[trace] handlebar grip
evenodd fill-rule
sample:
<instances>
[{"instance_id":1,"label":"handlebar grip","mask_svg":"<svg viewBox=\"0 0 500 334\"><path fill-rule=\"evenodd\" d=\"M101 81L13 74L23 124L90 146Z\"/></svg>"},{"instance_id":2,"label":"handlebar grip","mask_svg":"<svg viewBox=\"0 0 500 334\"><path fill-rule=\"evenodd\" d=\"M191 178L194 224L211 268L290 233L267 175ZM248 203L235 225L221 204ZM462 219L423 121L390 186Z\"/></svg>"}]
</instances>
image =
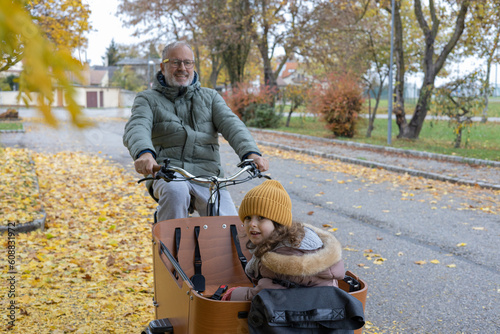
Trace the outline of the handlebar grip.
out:
<instances>
[{"instance_id":1,"label":"handlebar grip","mask_svg":"<svg viewBox=\"0 0 500 334\"><path fill-rule=\"evenodd\" d=\"M153 172L157 172L161 170L161 166L160 165L156 165L154 166L153 167Z\"/></svg>"}]
</instances>

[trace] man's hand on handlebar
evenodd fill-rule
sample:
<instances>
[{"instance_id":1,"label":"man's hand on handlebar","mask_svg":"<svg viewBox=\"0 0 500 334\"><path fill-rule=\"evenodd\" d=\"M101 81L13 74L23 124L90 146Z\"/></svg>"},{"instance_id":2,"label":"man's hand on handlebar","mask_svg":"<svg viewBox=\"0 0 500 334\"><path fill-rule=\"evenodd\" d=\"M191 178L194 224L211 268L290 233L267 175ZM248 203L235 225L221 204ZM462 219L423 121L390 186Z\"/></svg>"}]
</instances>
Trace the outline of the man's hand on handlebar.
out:
<instances>
[{"instance_id":1,"label":"man's hand on handlebar","mask_svg":"<svg viewBox=\"0 0 500 334\"><path fill-rule=\"evenodd\" d=\"M247 159L253 159L253 161L260 172L264 172L268 170L269 168L269 163L267 159L263 157L256 154L251 154L249 155L248 155Z\"/></svg>"},{"instance_id":2,"label":"man's hand on handlebar","mask_svg":"<svg viewBox=\"0 0 500 334\"><path fill-rule=\"evenodd\" d=\"M138 173L142 174L145 176L152 174L154 174L154 169L160 168L159 167L159 166L151 153L146 152L142 154L139 158L134 161L134 165L135 169Z\"/></svg>"}]
</instances>

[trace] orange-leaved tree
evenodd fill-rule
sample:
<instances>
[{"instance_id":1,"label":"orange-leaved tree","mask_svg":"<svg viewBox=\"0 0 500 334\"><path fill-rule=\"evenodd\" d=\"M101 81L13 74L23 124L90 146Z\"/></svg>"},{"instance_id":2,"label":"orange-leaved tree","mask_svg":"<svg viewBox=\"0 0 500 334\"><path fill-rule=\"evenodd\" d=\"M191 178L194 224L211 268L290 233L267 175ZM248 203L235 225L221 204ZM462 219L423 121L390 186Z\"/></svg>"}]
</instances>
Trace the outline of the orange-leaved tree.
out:
<instances>
[{"instance_id":1,"label":"orange-leaved tree","mask_svg":"<svg viewBox=\"0 0 500 334\"><path fill-rule=\"evenodd\" d=\"M336 136L352 138L356 132L356 128L359 119L358 116L362 108L363 100L363 89L359 78L353 74L348 72L346 73L333 73L328 75L325 80L318 84L314 89L310 90L308 109L309 112L318 114L326 122L326 126Z\"/></svg>"}]
</instances>

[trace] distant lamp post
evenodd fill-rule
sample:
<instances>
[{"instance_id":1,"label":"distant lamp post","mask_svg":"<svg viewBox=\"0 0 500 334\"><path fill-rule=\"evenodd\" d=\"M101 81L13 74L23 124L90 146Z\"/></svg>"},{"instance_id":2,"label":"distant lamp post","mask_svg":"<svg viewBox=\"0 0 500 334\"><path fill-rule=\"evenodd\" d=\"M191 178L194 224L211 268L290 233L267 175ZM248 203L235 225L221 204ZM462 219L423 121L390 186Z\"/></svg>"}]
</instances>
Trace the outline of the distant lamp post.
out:
<instances>
[{"instance_id":1,"label":"distant lamp post","mask_svg":"<svg viewBox=\"0 0 500 334\"><path fill-rule=\"evenodd\" d=\"M392 17L391 22L391 36L390 59L389 76L388 99L388 133L387 142L389 146L393 142L391 141L392 133L392 119L393 97L393 75L392 71L393 65L393 59L394 37L393 39L394 31L394 16L395 0L392 0L391 9L391 13Z\"/></svg>"},{"instance_id":2,"label":"distant lamp post","mask_svg":"<svg viewBox=\"0 0 500 334\"><path fill-rule=\"evenodd\" d=\"M149 60L148 63L148 71L149 75L148 76L149 84L149 88L153 87L152 86L152 81L153 83L152 77L154 77L155 73L155 68L154 66L155 64L153 60ZM152 70L150 72L150 65Z\"/></svg>"}]
</instances>

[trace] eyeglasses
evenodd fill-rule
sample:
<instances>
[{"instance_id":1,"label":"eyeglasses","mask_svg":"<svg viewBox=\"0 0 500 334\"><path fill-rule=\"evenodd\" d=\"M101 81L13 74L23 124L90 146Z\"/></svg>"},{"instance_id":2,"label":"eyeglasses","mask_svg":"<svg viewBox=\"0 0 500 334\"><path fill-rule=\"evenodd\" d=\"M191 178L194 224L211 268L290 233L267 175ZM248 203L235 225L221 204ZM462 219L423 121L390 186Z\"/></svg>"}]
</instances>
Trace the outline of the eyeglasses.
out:
<instances>
[{"instance_id":1,"label":"eyeglasses","mask_svg":"<svg viewBox=\"0 0 500 334\"><path fill-rule=\"evenodd\" d=\"M195 61L191 60L187 60L171 59L165 59L164 58L163 63L169 63L172 67L176 68L180 67L182 63L183 63L186 69L190 69L194 67Z\"/></svg>"}]
</instances>

